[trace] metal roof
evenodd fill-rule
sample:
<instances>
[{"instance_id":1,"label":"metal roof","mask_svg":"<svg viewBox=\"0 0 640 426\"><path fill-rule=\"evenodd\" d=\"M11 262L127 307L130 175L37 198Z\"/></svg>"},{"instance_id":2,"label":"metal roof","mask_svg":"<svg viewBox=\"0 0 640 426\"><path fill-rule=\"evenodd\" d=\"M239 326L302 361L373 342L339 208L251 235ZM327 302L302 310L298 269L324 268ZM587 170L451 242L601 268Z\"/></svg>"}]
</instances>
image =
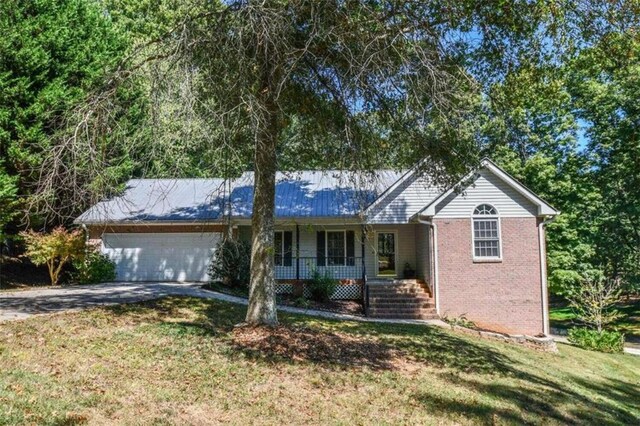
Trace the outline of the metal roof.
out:
<instances>
[{"instance_id":1,"label":"metal roof","mask_svg":"<svg viewBox=\"0 0 640 426\"><path fill-rule=\"evenodd\" d=\"M119 196L96 204L77 218L74 222L80 224L103 223L120 223L152 221L157 222L196 222L221 220L225 211L225 179L135 179L127 182L125 191ZM356 217L387 188L399 179L402 173L382 170L371 174L334 171L306 171L285 173L277 172L275 200L277 218L309 217ZM230 194L228 198L232 216L236 218L251 218L253 206L253 172L246 172L239 178L230 181Z\"/></svg>"},{"instance_id":2,"label":"metal roof","mask_svg":"<svg viewBox=\"0 0 640 426\"><path fill-rule=\"evenodd\" d=\"M78 217L74 222L81 224L152 221L167 222L194 221L214 221L221 218L224 210L224 195L225 181L221 179L135 179L127 181L125 191L119 196L98 203Z\"/></svg>"},{"instance_id":3,"label":"metal roof","mask_svg":"<svg viewBox=\"0 0 640 426\"><path fill-rule=\"evenodd\" d=\"M348 217L357 216L389 186L393 184L402 174L386 170L382 170L369 175L351 172L329 171L304 171L285 173L279 172L276 176L275 209L275 216L279 218L312 217ZM253 209L253 188L254 176L253 172L247 172L233 182L230 199L232 217L243 218L251 217Z\"/></svg>"}]
</instances>

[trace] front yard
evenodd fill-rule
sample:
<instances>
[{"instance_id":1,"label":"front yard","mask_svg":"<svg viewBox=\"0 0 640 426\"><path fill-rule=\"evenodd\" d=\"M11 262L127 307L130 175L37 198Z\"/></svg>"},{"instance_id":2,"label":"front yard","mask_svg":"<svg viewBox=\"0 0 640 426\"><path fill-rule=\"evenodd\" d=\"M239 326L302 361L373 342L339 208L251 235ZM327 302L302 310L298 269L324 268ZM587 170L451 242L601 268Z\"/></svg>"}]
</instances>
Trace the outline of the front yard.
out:
<instances>
[{"instance_id":1,"label":"front yard","mask_svg":"<svg viewBox=\"0 0 640 426\"><path fill-rule=\"evenodd\" d=\"M197 424L212 423L253 424L442 424L549 423L637 424L640 417L640 356L599 354L561 345L559 354L540 353L502 343L494 343L423 326L395 325L321 320L309 317L281 315L282 326L274 330L233 328L243 317L245 308L217 301L176 297L153 302L104 308L0 324L0 424L114 424Z\"/></svg>"}]
</instances>

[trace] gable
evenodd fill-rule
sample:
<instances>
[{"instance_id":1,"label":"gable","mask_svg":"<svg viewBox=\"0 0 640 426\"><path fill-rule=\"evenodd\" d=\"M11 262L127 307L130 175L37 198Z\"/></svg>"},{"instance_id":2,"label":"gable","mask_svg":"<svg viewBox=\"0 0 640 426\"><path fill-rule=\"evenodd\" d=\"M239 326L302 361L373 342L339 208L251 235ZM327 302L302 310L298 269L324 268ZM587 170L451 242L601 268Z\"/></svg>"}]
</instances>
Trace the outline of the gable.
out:
<instances>
[{"instance_id":1,"label":"gable","mask_svg":"<svg viewBox=\"0 0 640 426\"><path fill-rule=\"evenodd\" d=\"M501 217L537 217L537 205L525 197L510 185L486 169L482 169L477 172L477 178L461 193L452 192L435 205L435 217L442 218L457 218L470 217L474 209L477 205L485 203L490 204L497 209Z\"/></svg>"},{"instance_id":2,"label":"gable","mask_svg":"<svg viewBox=\"0 0 640 426\"><path fill-rule=\"evenodd\" d=\"M435 187L424 177L420 177L417 173L411 172L399 185L392 187L390 191L382 195L380 199L375 202L367 213L367 222L371 224L382 223L407 223L411 217L417 213L438 196L443 191L439 188Z\"/></svg>"}]
</instances>

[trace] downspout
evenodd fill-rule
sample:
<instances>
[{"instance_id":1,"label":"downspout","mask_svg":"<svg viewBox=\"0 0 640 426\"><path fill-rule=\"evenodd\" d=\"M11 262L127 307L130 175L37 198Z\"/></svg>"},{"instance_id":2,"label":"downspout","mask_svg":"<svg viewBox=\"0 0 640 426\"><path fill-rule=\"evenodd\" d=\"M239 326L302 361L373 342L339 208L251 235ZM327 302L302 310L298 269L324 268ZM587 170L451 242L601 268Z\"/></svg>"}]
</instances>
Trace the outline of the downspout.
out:
<instances>
[{"instance_id":1,"label":"downspout","mask_svg":"<svg viewBox=\"0 0 640 426\"><path fill-rule=\"evenodd\" d=\"M440 315L439 285L438 260L438 242L437 225L431 221L424 220L418 217L418 222L429 226L433 229L433 274L434 294L436 310L436 314Z\"/></svg>"},{"instance_id":2,"label":"downspout","mask_svg":"<svg viewBox=\"0 0 640 426\"><path fill-rule=\"evenodd\" d=\"M541 288L543 311L543 333L548 336L550 334L549 325L548 287L547 278L546 250L544 226L556 220L557 216L554 216L545 220L540 223L538 232L539 240L540 263L541 283Z\"/></svg>"}]
</instances>

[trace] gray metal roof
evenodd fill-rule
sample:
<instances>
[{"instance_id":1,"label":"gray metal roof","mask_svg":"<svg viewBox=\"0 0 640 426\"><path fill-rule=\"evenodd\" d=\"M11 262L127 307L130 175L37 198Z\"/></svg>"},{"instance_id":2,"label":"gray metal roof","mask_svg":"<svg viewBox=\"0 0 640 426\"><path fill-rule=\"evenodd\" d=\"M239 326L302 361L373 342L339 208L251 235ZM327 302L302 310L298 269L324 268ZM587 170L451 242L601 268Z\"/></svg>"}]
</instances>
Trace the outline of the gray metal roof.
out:
<instances>
[{"instance_id":1,"label":"gray metal roof","mask_svg":"<svg viewBox=\"0 0 640 426\"><path fill-rule=\"evenodd\" d=\"M127 181L125 191L119 196L96 204L77 218L74 222L80 224L152 221L167 222L192 221L214 221L221 218L224 210L224 195L225 181L221 179L135 179Z\"/></svg>"},{"instance_id":2,"label":"gray metal roof","mask_svg":"<svg viewBox=\"0 0 640 426\"><path fill-rule=\"evenodd\" d=\"M277 172L276 179L275 206L275 216L279 218L310 217L347 217L359 215L370 204L388 187L398 180L402 173L383 170L370 175L365 175L351 172L329 171L304 171L285 173ZM247 172L233 182L230 199L232 211L232 217L243 218L251 217L253 206L253 172Z\"/></svg>"},{"instance_id":3,"label":"gray metal roof","mask_svg":"<svg viewBox=\"0 0 640 426\"><path fill-rule=\"evenodd\" d=\"M157 221L162 222L197 222L218 220L223 218L226 195L224 179L136 179L128 181L123 194L95 205L78 217L74 222L80 224ZM310 217L331 218L357 216L385 190L401 177L402 173L382 170L369 175L336 171L309 171L278 173L276 179L276 218ZM253 205L253 172L248 172L230 182L230 202L232 218L251 218Z\"/></svg>"}]
</instances>

